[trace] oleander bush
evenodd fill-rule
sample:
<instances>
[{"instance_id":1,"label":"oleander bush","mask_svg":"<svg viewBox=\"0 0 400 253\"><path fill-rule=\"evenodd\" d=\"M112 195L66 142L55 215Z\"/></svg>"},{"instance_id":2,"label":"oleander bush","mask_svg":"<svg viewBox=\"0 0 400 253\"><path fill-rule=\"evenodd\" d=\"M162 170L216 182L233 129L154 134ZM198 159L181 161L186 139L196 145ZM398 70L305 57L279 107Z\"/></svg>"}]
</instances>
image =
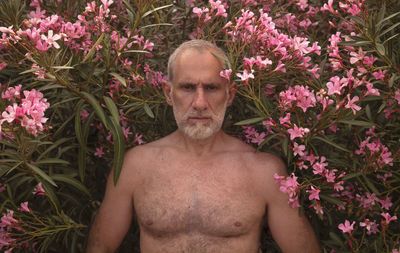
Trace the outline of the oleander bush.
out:
<instances>
[{"instance_id":1,"label":"oleander bush","mask_svg":"<svg viewBox=\"0 0 400 253\"><path fill-rule=\"evenodd\" d=\"M176 127L171 109L165 102L160 86L166 78L167 58L180 43L196 38L212 41L226 50L232 68L221 71L221 76L238 85L238 93L226 116L224 130L262 151L275 153L285 161L290 176L274 175L280 190L289 194L289 206L300 207L300 214L308 216L325 252L400 252L399 202L400 184L399 161L400 135L400 3L396 0L258 0L163 1L123 0L80 1L70 0L1 0L0 5L0 175L0 252L84 252L89 227L102 200L107 174L114 167L114 182L118 181L124 150L155 140L172 132ZM139 252L137 227L134 223L119 252ZM265 228L262 244L266 253L279 251Z\"/></svg>"}]
</instances>

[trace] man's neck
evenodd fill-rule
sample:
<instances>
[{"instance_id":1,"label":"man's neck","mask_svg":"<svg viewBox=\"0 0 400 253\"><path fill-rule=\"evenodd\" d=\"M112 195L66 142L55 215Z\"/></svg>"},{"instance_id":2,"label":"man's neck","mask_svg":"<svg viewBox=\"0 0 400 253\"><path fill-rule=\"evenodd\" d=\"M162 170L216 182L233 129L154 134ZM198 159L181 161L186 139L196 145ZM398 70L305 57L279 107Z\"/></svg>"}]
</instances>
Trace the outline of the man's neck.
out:
<instances>
[{"instance_id":1,"label":"man's neck","mask_svg":"<svg viewBox=\"0 0 400 253\"><path fill-rule=\"evenodd\" d=\"M186 135L182 131L178 130L175 133L178 143L180 143L187 152L194 156L199 157L204 157L212 153L214 153L221 149L222 149L223 144L226 140L226 134L221 130L209 137L204 139L193 139Z\"/></svg>"}]
</instances>

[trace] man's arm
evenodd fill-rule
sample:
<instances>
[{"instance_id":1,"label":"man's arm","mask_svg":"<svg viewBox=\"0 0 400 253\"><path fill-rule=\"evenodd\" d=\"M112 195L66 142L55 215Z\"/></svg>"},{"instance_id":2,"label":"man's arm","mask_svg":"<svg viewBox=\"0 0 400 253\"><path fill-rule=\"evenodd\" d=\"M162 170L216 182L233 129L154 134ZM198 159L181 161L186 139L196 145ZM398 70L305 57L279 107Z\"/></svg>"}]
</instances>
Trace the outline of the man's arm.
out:
<instances>
[{"instance_id":1,"label":"man's arm","mask_svg":"<svg viewBox=\"0 0 400 253\"><path fill-rule=\"evenodd\" d=\"M287 176L286 168L282 161L278 158L272 155L268 155L269 178L267 182L269 182L268 190L267 217L269 228L274 239L281 249L283 253L316 253L321 251L318 241L314 232L306 217L299 215L299 208L293 208L288 205L288 195L279 190L279 185L274 182L273 174L276 173L282 176Z\"/></svg>"},{"instance_id":2,"label":"man's arm","mask_svg":"<svg viewBox=\"0 0 400 253\"><path fill-rule=\"evenodd\" d=\"M96 253L115 252L118 248L130 227L132 219L133 206L132 181L132 162L129 156L131 152L127 152L119 179L116 186L114 185L113 178L113 170L109 175L106 188L105 196L90 230L86 253Z\"/></svg>"}]
</instances>

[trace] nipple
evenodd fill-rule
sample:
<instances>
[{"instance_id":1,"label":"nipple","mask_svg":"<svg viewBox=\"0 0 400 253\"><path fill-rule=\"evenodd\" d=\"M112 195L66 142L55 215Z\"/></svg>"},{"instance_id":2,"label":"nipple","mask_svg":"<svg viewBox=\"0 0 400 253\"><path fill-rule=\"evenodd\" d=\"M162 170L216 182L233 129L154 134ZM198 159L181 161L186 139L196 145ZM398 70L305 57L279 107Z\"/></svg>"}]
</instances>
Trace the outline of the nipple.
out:
<instances>
[{"instance_id":1,"label":"nipple","mask_svg":"<svg viewBox=\"0 0 400 253\"><path fill-rule=\"evenodd\" d=\"M243 226L242 225L242 223L238 221L237 221L233 224L237 227Z\"/></svg>"},{"instance_id":2,"label":"nipple","mask_svg":"<svg viewBox=\"0 0 400 253\"><path fill-rule=\"evenodd\" d=\"M151 226L153 223L153 221L151 220L146 220L145 224L149 226Z\"/></svg>"}]
</instances>

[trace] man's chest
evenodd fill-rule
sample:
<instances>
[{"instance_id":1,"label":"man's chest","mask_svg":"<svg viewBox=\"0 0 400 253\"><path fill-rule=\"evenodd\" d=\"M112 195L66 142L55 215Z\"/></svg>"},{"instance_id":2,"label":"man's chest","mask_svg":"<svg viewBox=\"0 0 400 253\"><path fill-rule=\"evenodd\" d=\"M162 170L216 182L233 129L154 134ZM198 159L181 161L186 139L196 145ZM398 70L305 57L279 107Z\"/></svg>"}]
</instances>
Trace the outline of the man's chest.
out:
<instances>
[{"instance_id":1,"label":"man's chest","mask_svg":"<svg viewBox=\"0 0 400 253\"><path fill-rule=\"evenodd\" d=\"M137 218L141 227L152 235L162 237L168 235L197 233L219 237L233 237L242 235L259 229L265 210L265 203L258 191L250 174L246 173L246 168L240 168L240 164L222 163L196 164L182 164L176 163L172 165L165 164L160 168L152 168L150 172L143 176L140 186L135 187L134 204Z\"/></svg>"}]
</instances>

